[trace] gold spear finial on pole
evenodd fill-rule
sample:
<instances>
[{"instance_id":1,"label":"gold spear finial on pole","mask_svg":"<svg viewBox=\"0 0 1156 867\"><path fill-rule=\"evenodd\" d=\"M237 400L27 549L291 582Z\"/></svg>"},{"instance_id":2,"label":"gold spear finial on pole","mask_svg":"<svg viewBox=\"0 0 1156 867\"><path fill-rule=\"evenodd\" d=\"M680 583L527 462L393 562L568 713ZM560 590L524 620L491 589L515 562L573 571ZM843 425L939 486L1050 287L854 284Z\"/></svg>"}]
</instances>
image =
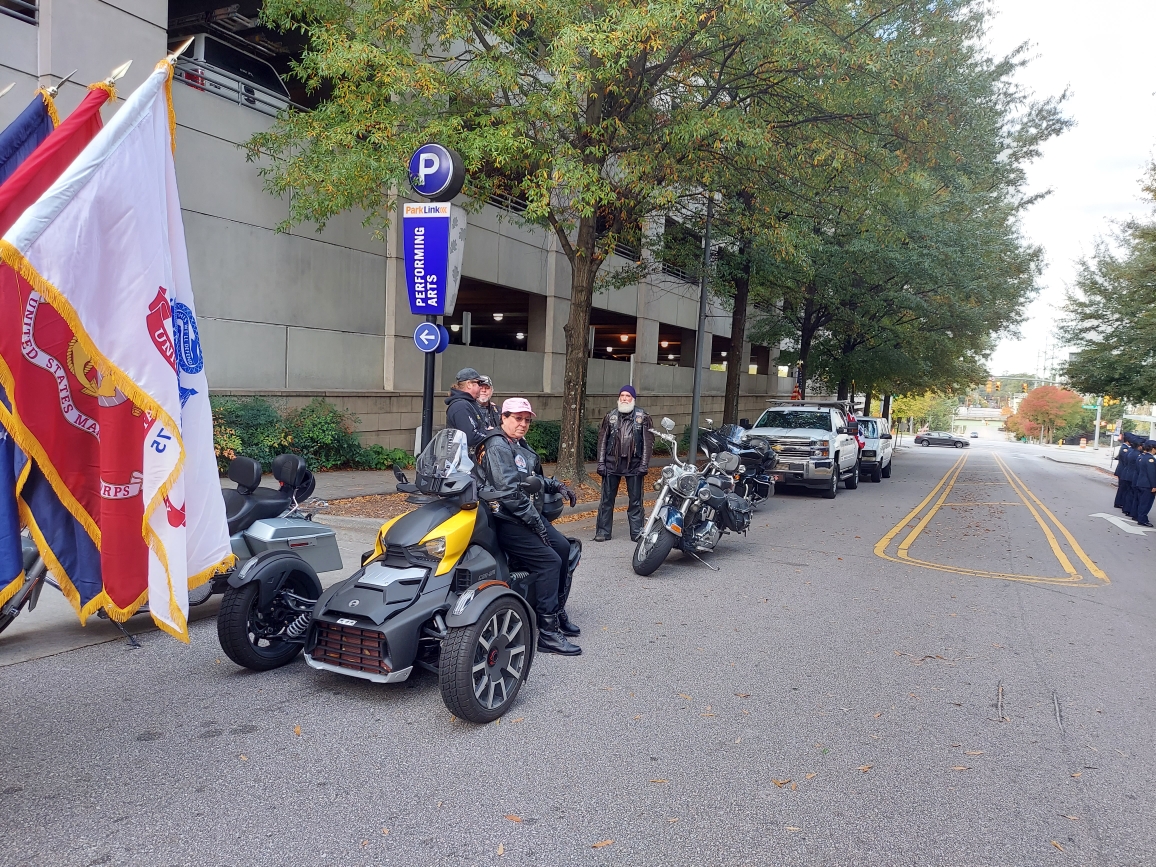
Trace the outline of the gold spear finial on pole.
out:
<instances>
[{"instance_id":1,"label":"gold spear finial on pole","mask_svg":"<svg viewBox=\"0 0 1156 867\"><path fill-rule=\"evenodd\" d=\"M57 84L46 89L46 93L51 97L54 98L58 95L60 87L66 82L70 80L76 73L78 69L75 69L62 78L60 80Z\"/></svg>"},{"instance_id":2,"label":"gold spear finial on pole","mask_svg":"<svg viewBox=\"0 0 1156 867\"><path fill-rule=\"evenodd\" d=\"M166 60L171 64L175 64L176 60L192 45L195 40L195 37L189 37L185 42L167 56Z\"/></svg>"},{"instance_id":3,"label":"gold spear finial on pole","mask_svg":"<svg viewBox=\"0 0 1156 867\"><path fill-rule=\"evenodd\" d=\"M110 86L114 86L116 82L123 78L131 66L133 61L130 60L114 69L106 80L105 83Z\"/></svg>"}]
</instances>

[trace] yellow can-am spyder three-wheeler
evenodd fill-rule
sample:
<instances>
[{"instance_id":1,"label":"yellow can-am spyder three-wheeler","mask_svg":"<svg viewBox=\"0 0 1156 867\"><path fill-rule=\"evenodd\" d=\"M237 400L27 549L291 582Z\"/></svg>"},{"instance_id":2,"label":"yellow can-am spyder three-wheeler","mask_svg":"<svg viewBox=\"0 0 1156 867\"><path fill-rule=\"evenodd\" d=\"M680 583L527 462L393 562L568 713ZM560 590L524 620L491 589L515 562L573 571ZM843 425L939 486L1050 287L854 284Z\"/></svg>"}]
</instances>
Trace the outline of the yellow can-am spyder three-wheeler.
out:
<instances>
[{"instance_id":1,"label":"yellow can-am spyder three-wheeler","mask_svg":"<svg viewBox=\"0 0 1156 867\"><path fill-rule=\"evenodd\" d=\"M535 618L524 581L529 573L512 568L497 543L493 516L487 502L506 492L478 490L463 433L452 429L439 432L418 458L414 485L399 473L398 491L409 493L419 508L383 524L373 551L366 553L361 570L319 594L301 639L281 633L283 641L301 641L310 667L387 684L407 680L415 666L437 672L444 702L454 715L479 724L492 721L508 710L531 669L536 645ZM580 559L581 543L571 538L570 579ZM522 484L531 496L540 493L541 480L531 478ZM264 622L262 634L268 641L269 623ZM286 628L294 622L286 615Z\"/></svg>"}]
</instances>

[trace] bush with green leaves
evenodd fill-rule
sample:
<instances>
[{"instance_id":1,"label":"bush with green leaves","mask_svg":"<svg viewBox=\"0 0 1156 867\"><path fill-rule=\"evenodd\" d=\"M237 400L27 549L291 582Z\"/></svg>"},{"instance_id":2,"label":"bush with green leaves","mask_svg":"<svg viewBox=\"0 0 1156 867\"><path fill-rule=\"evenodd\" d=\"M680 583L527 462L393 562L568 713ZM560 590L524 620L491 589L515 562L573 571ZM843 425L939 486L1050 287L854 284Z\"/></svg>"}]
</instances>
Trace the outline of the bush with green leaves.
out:
<instances>
[{"instance_id":1,"label":"bush with green leaves","mask_svg":"<svg viewBox=\"0 0 1156 867\"><path fill-rule=\"evenodd\" d=\"M302 455L311 470L326 470L343 468L366 469L385 469L394 463L407 467L412 465L414 458L402 449L386 449L379 445L363 446L354 432L358 418L317 397L305 407L282 413L267 399L259 397L240 398L212 397L215 441L228 442L232 452L255 459L269 472L274 457L285 452ZM228 465L219 452L218 463L224 471Z\"/></svg>"},{"instance_id":2,"label":"bush with green leaves","mask_svg":"<svg viewBox=\"0 0 1156 867\"><path fill-rule=\"evenodd\" d=\"M543 463L552 463L557 462L561 432L561 421L541 421L535 420L531 425L525 437L528 444L539 456ZM587 423L584 427L584 452L586 461L596 460L597 455L598 427Z\"/></svg>"}]
</instances>

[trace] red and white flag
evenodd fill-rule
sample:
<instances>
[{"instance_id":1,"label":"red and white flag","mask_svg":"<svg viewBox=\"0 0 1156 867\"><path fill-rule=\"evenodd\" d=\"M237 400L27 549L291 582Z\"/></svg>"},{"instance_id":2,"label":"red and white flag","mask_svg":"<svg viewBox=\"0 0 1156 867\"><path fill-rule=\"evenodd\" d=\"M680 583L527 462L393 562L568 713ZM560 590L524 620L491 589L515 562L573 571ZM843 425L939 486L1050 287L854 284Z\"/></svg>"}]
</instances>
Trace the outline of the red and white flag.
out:
<instances>
[{"instance_id":1,"label":"red and white flag","mask_svg":"<svg viewBox=\"0 0 1156 867\"><path fill-rule=\"evenodd\" d=\"M166 631L187 641L188 591L233 562L212 442L212 419L189 274L173 159L175 120L170 102L171 63L163 62L50 188L25 211L0 242L0 293L6 306L0 315L0 381L12 402L10 431L24 450L36 458L60 498L98 545L105 587L101 602L117 620L127 617L147 599L155 622ZM6 333L18 326L19 340Z\"/></svg>"}]
</instances>

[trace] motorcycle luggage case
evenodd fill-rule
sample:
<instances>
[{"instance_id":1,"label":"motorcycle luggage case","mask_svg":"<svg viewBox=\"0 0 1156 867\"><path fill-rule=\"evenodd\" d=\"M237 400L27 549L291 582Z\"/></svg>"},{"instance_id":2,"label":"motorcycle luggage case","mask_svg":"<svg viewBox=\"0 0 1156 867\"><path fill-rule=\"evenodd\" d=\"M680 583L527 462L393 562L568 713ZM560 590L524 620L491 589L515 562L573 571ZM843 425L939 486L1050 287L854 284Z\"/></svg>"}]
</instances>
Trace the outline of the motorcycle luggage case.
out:
<instances>
[{"instance_id":1,"label":"motorcycle luggage case","mask_svg":"<svg viewBox=\"0 0 1156 867\"><path fill-rule=\"evenodd\" d=\"M751 523L753 508L749 501L744 498L729 492L726 496L726 507L720 515L721 519L729 529L735 532L745 532Z\"/></svg>"},{"instance_id":2,"label":"motorcycle luggage case","mask_svg":"<svg viewBox=\"0 0 1156 867\"><path fill-rule=\"evenodd\" d=\"M288 550L297 553L319 573L342 569L342 564L334 530L324 525L300 518L270 518L257 521L244 531L245 538L254 555L270 550Z\"/></svg>"}]
</instances>

